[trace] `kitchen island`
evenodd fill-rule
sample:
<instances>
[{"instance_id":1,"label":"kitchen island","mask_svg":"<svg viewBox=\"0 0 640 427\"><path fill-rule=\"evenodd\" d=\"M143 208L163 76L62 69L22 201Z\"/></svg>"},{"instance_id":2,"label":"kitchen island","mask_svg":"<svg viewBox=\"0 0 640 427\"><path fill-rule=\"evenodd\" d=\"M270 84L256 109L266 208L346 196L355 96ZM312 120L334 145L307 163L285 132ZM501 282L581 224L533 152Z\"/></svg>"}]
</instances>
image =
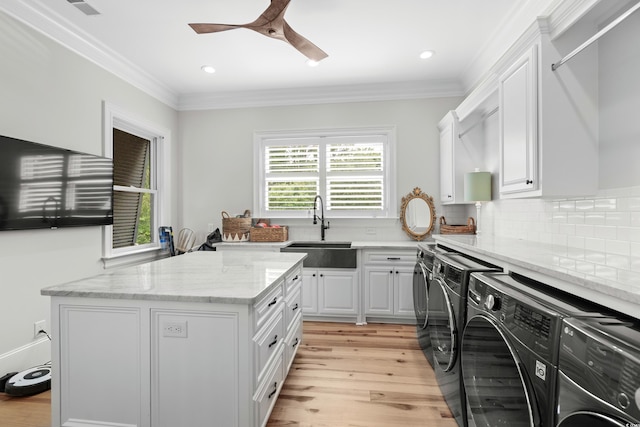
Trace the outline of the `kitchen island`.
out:
<instances>
[{"instance_id":1,"label":"kitchen island","mask_svg":"<svg viewBox=\"0 0 640 427\"><path fill-rule=\"evenodd\" d=\"M42 289L42 295L51 296L52 342L52 426L166 427L185 426L264 426L267 421L302 337L301 297L302 263L307 254L293 253L232 251L228 252L196 252L119 270L74 282Z\"/></svg>"}]
</instances>

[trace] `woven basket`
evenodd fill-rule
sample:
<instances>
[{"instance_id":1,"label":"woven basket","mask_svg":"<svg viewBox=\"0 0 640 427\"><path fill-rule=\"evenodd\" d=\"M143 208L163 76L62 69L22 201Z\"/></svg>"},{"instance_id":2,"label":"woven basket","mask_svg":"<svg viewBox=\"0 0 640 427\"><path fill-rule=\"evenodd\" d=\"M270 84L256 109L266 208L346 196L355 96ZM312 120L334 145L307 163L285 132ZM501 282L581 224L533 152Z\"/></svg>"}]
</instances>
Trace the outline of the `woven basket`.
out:
<instances>
[{"instance_id":1,"label":"woven basket","mask_svg":"<svg viewBox=\"0 0 640 427\"><path fill-rule=\"evenodd\" d=\"M257 227L252 227L250 231L250 242L283 242L288 240L288 226L283 226L281 227L267 227L263 228Z\"/></svg>"},{"instance_id":2,"label":"woven basket","mask_svg":"<svg viewBox=\"0 0 640 427\"><path fill-rule=\"evenodd\" d=\"M226 242L240 242L249 240L249 234L251 227L251 222L250 211L246 210L245 213L245 217L237 218L230 217L230 215L226 212L222 210L222 227L223 231L222 236L222 240Z\"/></svg>"},{"instance_id":3,"label":"woven basket","mask_svg":"<svg viewBox=\"0 0 640 427\"><path fill-rule=\"evenodd\" d=\"M469 217L466 225L450 225L446 224L446 220L444 216L440 216L440 234L475 234L476 230L476 226L475 221L472 217Z\"/></svg>"}]
</instances>

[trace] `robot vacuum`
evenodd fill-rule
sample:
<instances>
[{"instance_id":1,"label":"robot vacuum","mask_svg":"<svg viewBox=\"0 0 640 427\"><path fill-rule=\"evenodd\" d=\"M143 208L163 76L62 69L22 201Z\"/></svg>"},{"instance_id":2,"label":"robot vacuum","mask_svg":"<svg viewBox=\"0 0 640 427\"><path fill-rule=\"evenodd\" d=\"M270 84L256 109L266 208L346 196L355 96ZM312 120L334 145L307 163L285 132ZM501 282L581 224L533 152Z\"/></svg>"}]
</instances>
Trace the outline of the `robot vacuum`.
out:
<instances>
[{"instance_id":1,"label":"robot vacuum","mask_svg":"<svg viewBox=\"0 0 640 427\"><path fill-rule=\"evenodd\" d=\"M37 394L45 391L51 389L51 366L49 362L48 364L37 366L18 373L12 376L6 383L4 389L5 393L12 396L27 396Z\"/></svg>"}]
</instances>

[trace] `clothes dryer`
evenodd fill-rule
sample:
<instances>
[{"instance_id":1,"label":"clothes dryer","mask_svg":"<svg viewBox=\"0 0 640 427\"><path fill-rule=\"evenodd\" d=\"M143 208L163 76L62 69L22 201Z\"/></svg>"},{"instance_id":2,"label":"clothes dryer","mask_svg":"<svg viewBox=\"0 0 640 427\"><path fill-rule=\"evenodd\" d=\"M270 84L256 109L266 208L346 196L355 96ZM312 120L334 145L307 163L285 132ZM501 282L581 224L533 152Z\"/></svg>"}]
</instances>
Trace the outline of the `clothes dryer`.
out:
<instances>
[{"instance_id":1,"label":"clothes dryer","mask_svg":"<svg viewBox=\"0 0 640 427\"><path fill-rule=\"evenodd\" d=\"M428 324L428 295L429 283L433 277L433 269L436 253L444 253L445 251L436 247L435 242L422 242L418 244L416 260L416 264L414 268L413 287L413 293L414 309L416 317L416 329L418 342L429 364L433 367L433 352L427 326Z\"/></svg>"},{"instance_id":2,"label":"clothes dryer","mask_svg":"<svg viewBox=\"0 0 640 427\"><path fill-rule=\"evenodd\" d=\"M459 352L464 324L466 320L467 290L468 281L472 272L483 271L501 271L498 267L476 260L470 259L461 254L441 253L435 255L433 278L429 285L428 309L429 313L428 328L433 350L433 366L437 381L443 395L449 407L459 426L467 427L467 418L464 404L465 400L460 369Z\"/></svg>"},{"instance_id":3,"label":"clothes dryer","mask_svg":"<svg viewBox=\"0 0 640 427\"><path fill-rule=\"evenodd\" d=\"M479 427L552 427L556 424L554 415L559 347L559 337L563 319L569 316L585 318L592 317L603 318L606 314L601 307L558 291L541 283L519 276L500 274L475 273L471 276L468 291L468 317L463 336L461 353L462 377L465 391L469 425Z\"/></svg>"},{"instance_id":4,"label":"clothes dryer","mask_svg":"<svg viewBox=\"0 0 640 427\"><path fill-rule=\"evenodd\" d=\"M640 327L637 321L568 318L564 320L560 342L558 393L558 403L557 407L558 419L557 427L633 427L640 426Z\"/></svg>"}]
</instances>

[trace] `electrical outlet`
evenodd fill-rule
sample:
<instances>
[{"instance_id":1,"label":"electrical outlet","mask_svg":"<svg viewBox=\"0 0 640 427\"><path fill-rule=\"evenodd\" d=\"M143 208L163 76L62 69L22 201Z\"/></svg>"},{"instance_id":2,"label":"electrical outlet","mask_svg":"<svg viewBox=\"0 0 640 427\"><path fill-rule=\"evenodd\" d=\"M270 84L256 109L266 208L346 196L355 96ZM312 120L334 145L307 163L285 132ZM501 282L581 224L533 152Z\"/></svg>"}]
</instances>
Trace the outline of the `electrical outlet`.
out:
<instances>
[{"instance_id":1,"label":"electrical outlet","mask_svg":"<svg viewBox=\"0 0 640 427\"><path fill-rule=\"evenodd\" d=\"M187 338L187 321L176 321L172 322L163 322L163 337L172 337Z\"/></svg>"},{"instance_id":2,"label":"electrical outlet","mask_svg":"<svg viewBox=\"0 0 640 427\"><path fill-rule=\"evenodd\" d=\"M39 320L41 321L34 322L34 338L36 338L39 336L39 332L42 330L45 330L46 332L46 321L44 320Z\"/></svg>"},{"instance_id":3,"label":"electrical outlet","mask_svg":"<svg viewBox=\"0 0 640 427\"><path fill-rule=\"evenodd\" d=\"M210 233L214 231L214 225L213 223L209 223L207 227L208 232Z\"/></svg>"}]
</instances>

